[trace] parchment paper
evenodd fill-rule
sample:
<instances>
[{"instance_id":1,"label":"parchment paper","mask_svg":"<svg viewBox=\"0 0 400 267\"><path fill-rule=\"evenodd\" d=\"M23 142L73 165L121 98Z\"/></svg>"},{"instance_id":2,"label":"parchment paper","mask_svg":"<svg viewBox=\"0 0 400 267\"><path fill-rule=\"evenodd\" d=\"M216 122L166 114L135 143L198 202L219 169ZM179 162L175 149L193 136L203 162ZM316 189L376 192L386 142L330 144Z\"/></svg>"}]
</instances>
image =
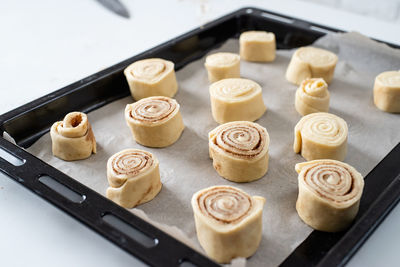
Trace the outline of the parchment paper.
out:
<instances>
[{"instance_id":1,"label":"parchment paper","mask_svg":"<svg viewBox=\"0 0 400 267\"><path fill-rule=\"evenodd\" d=\"M106 161L113 154L125 148L141 148L155 154L159 158L161 177L163 187L159 195L153 200L136 208L142 211L160 227L177 235L186 242L199 249L190 201L195 192L206 187L216 185L230 185L238 187L252 195L260 195L267 199L263 215L263 237L257 253L247 261L247 266L277 266L313 231L299 219L295 209L297 194L297 174L294 169L294 164L305 160L293 151L294 126L301 117L294 108L295 86L285 80L285 72L292 54L295 50L278 50L275 62L262 64L241 61L241 76L254 80L262 86L267 112L257 122L268 129L271 141L269 153L270 157L268 173L261 179L250 183L238 184L226 180L218 176L208 155L208 132L219 125L212 119L208 89L209 84L204 66L204 58L188 65L177 73L179 88L176 98L180 105L186 128L178 141L168 148L156 149L143 147L134 142L124 119L124 109L126 104L134 101L129 97L119 100L88 114L97 140L98 152L86 160L71 162L62 161L52 156L50 135L46 134L31 147L28 151L103 195L108 187L106 176ZM400 69L400 52L373 41L357 33L327 35L317 41L314 45L334 51L339 57L333 82L328 86L331 94L330 112L345 119L349 127L348 152L346 160L365 176L400 140L400 115L385 113L377 109L372 102L374 77L383 71ZM239 52L238 40L228 40L218 51Z\"/></svg>"}]
</instances>

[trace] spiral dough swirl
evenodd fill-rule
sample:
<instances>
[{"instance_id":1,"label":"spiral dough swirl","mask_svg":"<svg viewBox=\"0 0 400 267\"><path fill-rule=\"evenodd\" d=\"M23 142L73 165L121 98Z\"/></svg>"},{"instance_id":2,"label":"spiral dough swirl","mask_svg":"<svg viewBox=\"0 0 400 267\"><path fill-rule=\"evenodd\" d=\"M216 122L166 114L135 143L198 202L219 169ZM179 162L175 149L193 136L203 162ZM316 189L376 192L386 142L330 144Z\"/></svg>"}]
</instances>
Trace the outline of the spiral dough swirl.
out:
<instances>
[{"instance_id":1,"label":"spiral dough swirl","mask_svg":"<svg viewBox=\"0 0 400 267\"><path fill-rule=\"evenodd\" d=\"M58 123L56 129L58 133L65 137L73 138L80 137L84 136L88 131L89 123L87 117L87 115L81 112L71 112L66 115L63 121Z\"/></svg>"},{"instance_id":2,"label":"spiral dough swirl","mask_svg":"<svg viewBox=\"0 0 400 267\"><path fill-rule=\"evenodd\" d=\"M305 62L310 63L317 66L324 66L330 64L336 63L337 59L337 56L331 52L323 49L311 47L303 47L299 49L298 49L296 53L297 53L298 57Z\"/></svg>"},{"instance_id":3,"label":"spiral dough swirl","mask_svg":"<svg viewBox=\"0 0 400 267\"><path fill-rule=\"evenodd\" d=\"M79 112L71 112L66 115L62 121L58 121L53 124L50 130L50 134L52 142L52 151L53 155L61 159L69 161L75 160L79 160L87 158L93 153L96 153L96 140L86 114Z\"/></svg>"},{"instance_id":4,"label":"spiral dough swirl","mask_svg":"<svg viewBox=\"0 0 400 267\"><path fill-rule=\"evenodd\" d=\"M345 163L336 160L326 159L320 159L296 164L295 168L298 175L298 184L299 192L296 204L296 209L301 219L307 224L313 228L321 231L334 232L342 231L348 227L356 216L359 209L359 205L364 186L364 180L361 174L353 167Z\"/></svg>"},{"instance_id":5,"label":"spiral dough swirl","mask_svg":"<svg viewBox=\"0 0 400 267\"><path fill-rule=\"evenodd\" d=\"M112 163L112 170L115 174L120 175L135 176L142 172L143 172L150 168L153 164L153 159L150 153L144 151L131 149L132 150L126 150L122 153L118 153L113 156Z\"/></svg>"},{"instance_id":6,"label":"spiral dough swirl","mask_svg":"<svg viewBox=\"0 0 400 267\"><path fill-rule=\"evenodd\" d=\"M327 90L328 85L326 83L322 78L314 78L310 79L307 79L303 81L301 86L299 88L302 93L308 96L322 98L326 97L329 94Z\"/></svg>"},{"instance_id":7,"label":"spiral dough swirl","mask_svg":"<svg viewBox=\"0 0 400 267\"><path fill-rule=\"evenodd\" d=\"M240 99L253 96L254 95L261 92L261 87L256 83L250 80L237 78L230 79L225 79L215 83L210 87L212 91L213 95L217 97L240 100Z\"/></svg>"},{"instance_id":8,"label":"spiral dough swirl","mask_svg":"<svg viewBox=\"0 0 400 267\"><path fill-rule=\"evenodd\" d=\"M178 103L173 99L167 97L158 96L152 97L145 98L134 103L131 110L130 115L132 119L144 122L158 122L170 116L178 107Z\"/></svg>"},{"instance_id":9,"label":"spiral dough swirl","mask_svg":"<svg viewBox=\"0 0 400 267\"><path fill-rule=\"evenodd\" d=\"M136 62L135 68L132 69L131 72L132 75L137 78L147 80L153 79L163 74L163 73L166 69L166 67L165 63L161 60L154 59L152 60L148 60L140 61Z\"/></svg>"},{"instance_id":10,"label":"spiral dough swirl","mask_svg":"<svg viewBox=\"0 0 400 267\"><path fill-rule=\"evenodd\" d=\"M218 187L213 187L199 195L197 200L199 208L203 214L220 222L228 224L233 223L238 221L247 215L251 209L253 204L251 197L243 192L236 189L237 188L220 186Z\"/></svg>"},{"instance_id":11,"label":"spiral dough swirl","mask_svg":"<svg viewBox=\"0 0 400 267\"><path fill-rule=\"evenodd\" d=\"M301 119L297 127L301 132L302 138L307 138L315 141L321 143L334 145L343 142L347 140L347 136L348 130L347 125L345 121L339 117L329 113L319 112L321 113L313 113L306 116Z\"/></svg>"},{"instance_id":12,"label":"spiral dough swirl","mask_svg":"<svg viewBox=\"0 0 400 267\"><path fill-rule=\"evenodd\" d=\"M325 82L329 84L333 78L334 72L338 59L338 57L333 53L327 50L322 49L313 47L301 47L294 53L292 57L286 72L286 76L287 80L295 84L300 85L303 80L310 78L323 78Z\"/></svg>"},{"instance_id":13,"label":"spiral dough swirl","mask_svg":"<svg viewBox=\"0 0 400 267\"><path fill-rule=\"evenodd\" d=\"M208 64L212 66L227 66L235 64L240 60L240 58L237 54L229 53L218 53L210 55L206 58L206 64Z\"/></svg>"},{"instance_id":14,"label":"spiral dough swirl","mask_svg":"<svg viewBox=\"0 0 400 267\"><path fill-rule=\"evenodd\" d=\"M319 195L320 197L336 203L341 203L353 200L359 193L360 188L354 185L355 176L354 171L350 170L344 163L337 161L321 161L317 164L311 165L306 169L301 177L310 190Z\"/></svg>"},{"instance_id":15,"label":"spiral dough swirl","mask_svg":"<svg viewBox=\"0 0 400 267\"><path fill-rule=\"evenodd\" d=\"M265 147L268 147L269 141L269 137L265 129L257 124L243 121L244 122L235 122L227 123L218 127L214 141L214 144L221 149L225 151L240 157L244 157L248 158L257 156L263 151Z\"/></svg>"}]
</instances>

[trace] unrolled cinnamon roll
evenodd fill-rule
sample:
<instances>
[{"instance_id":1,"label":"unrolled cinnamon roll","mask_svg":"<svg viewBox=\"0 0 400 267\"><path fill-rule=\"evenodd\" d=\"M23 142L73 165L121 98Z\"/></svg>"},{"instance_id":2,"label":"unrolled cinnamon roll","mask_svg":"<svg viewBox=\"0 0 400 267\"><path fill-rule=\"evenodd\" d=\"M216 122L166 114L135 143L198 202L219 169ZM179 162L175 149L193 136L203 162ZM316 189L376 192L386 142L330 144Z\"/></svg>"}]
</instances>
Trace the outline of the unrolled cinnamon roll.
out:
<instances>
[{"instance_id":1,"label":"unrolled cinnamon roll","mask_svg":"<svg viewBox=\"0 0 400 267\"><path fill-rule=\"evenodd\" d=\"M396 113L400 113L400 71L388 71L380 74L376 77L373 91L374 93L374 102L377 107L382 111Z\"/></svg>"},{"instance_id":2,"label":"unrolled cinnamon roll","mask_svg":"<svg viewBox=\"0 0 400 267\"><path fill-rule=\"evenodd\" d=\"M214 82L218 81L222 79L231 78L240 78L240 58L238 54L232 53L227 53L217 53L207 56L205 63L205 66L208 72L208 77L210 82Z\"/></svg>"},{"instance_id":3,"label":"unrolled cinnamon roll","mask_svg":"<svg viewBox=\"0 0 400 267\"><path fill-rule=\"evenodd\" d=\"M276 52L276 43L275 34L271 32L261 31L246 31L248 32L243 32L240 36L239 40L240 44L240 57L245 60L249 61L262 62L270 62L275 60Z\"/></svg>"},{"instance_id":4,"label":"unrolled cinnamon roll","mask_svg":"<svg viewBox=\"0 0 400 267\"><path fill-rule=\"evenodd\" d=\"M210 156L213 160L213 165L219 175L231 181L238 182L249 182L260 178L265 175L268 169L268 163L269 157L268 152L270 139L267 130L259 124L245 121L238 121L224 124L217 127L209 133L209 152Z\"/></svg>"},{"instance_id":5,"label":"unrolled cinnamon roll","mask_svg":"<svg viewBox=\"0 0 400 267\"><path fill-rule=\"evenodd\" d=\"M354 219L358 211L360 199L363 191L364 183L362 175L350 165L339 161L323 159L324 160L317 160L296 164L295 168L298 174L299 193L296 205L297 212L304 222L313 228L321 231L336 232L346 229Z\"/></svg>"},{"instance_id":6,"label":"unrolled cinnamon roll","mask_svg":"<svg viewBox=\"0 0 400 267\"><path fill-rule=\"evenodd\" d=\"M306 160L323 159L333 159L343 161L347 152L347 142L348 130L347 123L342 118L329 113L319 112L317 113L313 113L305 116L296 124L294 131L294 153L300 153Z\"/></svg>"},{"instance_id":7,"label":"unrolled cinnamon roll","mask_svg":"<svg viewBox=\"0 0 400 267\"><path fill-rule=\"evenodd\" d=\"M262 88L255 82L247 79L235 78L221 80L212 84L209 89L211 102L212 114L215 120L219 123L223 123L233 121L254 121L260 118L265 113L266 109L262 97Z\"/></svg>"},{"instance_id":8,"label":"unrolled cinnamon roll","mask_svg":"<svg viewBox=\"0 0 400 267\"><path fill-rule=\"evenodd\" d=\"M107 188L106 194L107 198L126 208L131 208L149 201L153 199L161 190L162 184L160 180L159 164L158 160L152 153L137 149L126 149L117 153L110 157L107 163L107 176L110 187Z\"/></svg>"},{"instance_id":9,"label":"unrolled cinnamon roll","mask_svg":"<svg viewBox=\"0 0 400 267\"><path fill-rule=\"evenodd\" d=\"M66 115L62 121L55 122L52 126L50 132L52 143L52 151L53 155L64 160L70 161L84 159L90 157L92 153L96 153L96 140L86 114L79 112L71 112Z\"/></svg>"},{"instance_id":10,"label":"unrolled cinnamon roll","mask_svg":"<svg viewBox=\"0 0 400 267\"><path fill-rule=\"evenodd\" d=\"M145 146L154 147L165 147L170 145L177 141L181 134L184 128L182 117L180 111L180 106L177 101L168 97L156 96L142 99L132 104L127 104L125 111L125 118L136 142Z\"/></svg>"},{"instance_id":11,"label":"unrolled cinnamon roll","mask_svg":"<svg viewBox=\"0 0 400 267\"><path fill-rule=\"evenodd\" d=\"M136 100L139 100L146 97L155 96L162 96L173 97L176 93L178 89L174 68L174 63L170 61L158 58L151 58L149 59L139 60L128 66L124 71L127 81L129 85L132 97Z\"/></svg>"},{"instance_id":12,"label":"unrolled cinnamon roll","mask_svg":"<svg viewBox=\"0 0 400 267\"><path fill-rule=\"evenodd\" d=\"M248 194L237 188L229 186L214 186L199 191L193 195L191 203L193 208L197 234L199 242L209 257L220 263L229 263L233 258L240 257L249 257L255 253L260 243L262 235L262 213L265 200L263 197L255 196L251 197Z\"/></svg>"},{"instance_id":13,"label":"unrolled cinnamon roll","mask_svg":"<svg viewBox=\"0 0 400 267\"><path fill-rule=\"evenodd\" d=\"M311 113L320 112L329 112L329 105L330 95L328 90L328 86L325 81L321 78L314 78L312 79L307 79L303 81L298 89L297 89L295 97L295 107L298 113L302 115L307 115Z\"/></svg>"},{"instance_id":14,"label":"unrolled cinnamon roll","mask_svg":"<svg viewBox=\"0 0 400 267\"><path fill-rule=\"evenodd\" d=\"M322 78L329 84L333 77L334 71L338 58L335 54L329 51L323 49L311 47L301 47L294 53L292 57L287 70L286 75L287 80L295 84L300 85L303 80L310 78Z\"/></svg>"}]
</instances>

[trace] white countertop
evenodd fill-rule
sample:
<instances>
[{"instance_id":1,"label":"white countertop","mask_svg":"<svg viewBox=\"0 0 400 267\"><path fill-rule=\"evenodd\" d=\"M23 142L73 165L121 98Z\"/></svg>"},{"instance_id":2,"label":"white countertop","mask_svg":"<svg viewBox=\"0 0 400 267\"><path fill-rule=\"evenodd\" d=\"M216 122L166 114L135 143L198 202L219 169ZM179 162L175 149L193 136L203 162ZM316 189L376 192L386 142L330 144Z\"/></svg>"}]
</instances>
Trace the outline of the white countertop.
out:
<instances>
[{"instance_id":1,"label":"white countertop","mask_svg":"<svg viewBox=\"0 0 400 267\"><path fill-rule=\"evenodd\" d=\"M47 1L43 0L31 1L10 1L2 1L0 12L0 71L1 75L0 92L0 114L17 107L105 68L205 23L222 15L244 6L254 6L345 30L355 30L372 37L394 43L400 44L400 22L391 22L347 12L328 6L323 6L310 2L280 0L276 1L241 1L237 0L213 1L180 0L172 1L143 1L123 0L131 13L131 19L127 20L119 17L108 11L93 0L79 1ZM2 266L117 266L138 266L138 261L114 245L2 174L0 174L0 209L2 213L0 224L0 251ZM400 208L396 207L384 222L353 258L350 262L349 266L392 266L400 263L400 227Z\"/></svg>"}]
</instances>

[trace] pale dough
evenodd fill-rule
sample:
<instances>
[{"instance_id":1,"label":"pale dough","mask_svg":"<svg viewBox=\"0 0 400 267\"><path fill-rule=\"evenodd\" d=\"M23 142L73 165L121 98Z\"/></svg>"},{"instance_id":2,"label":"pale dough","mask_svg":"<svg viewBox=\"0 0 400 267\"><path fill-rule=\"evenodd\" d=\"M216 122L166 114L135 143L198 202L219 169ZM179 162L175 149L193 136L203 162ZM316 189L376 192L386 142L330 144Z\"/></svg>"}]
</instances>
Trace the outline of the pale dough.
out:
<instances>
[{"instance_id":1,"label":"pale dough","mask_svg":"<svg viewBox=\"0 0 400 267\"><path fill-rule=\"evenodd\" d=\"M262 89L259 84L251 80L239 78L232 78L221 80L212 84L209 89L210 92L211 106L213 118L220 124L232 121L254 121L260 118L265 113L266 109L262 96Z\"/></svg>"},{"instance_id":2,"label":"pale dough","mask_svg":"<svg viewBox=\"0 0 400 267\"><path fill-rule=\"evenodd\" d=\"M149 59L139 60L128 66L124 71L132 96L136 101L146 97L155 96L162 96L173 97L176 93L178 89L178 86L175 74L174 63L170 61L159 58L151 58Z\"/></svg>"},{"instance_id":3,"label":"pale dough","mask_svg":"<svg viewBox=\"0 0 400 267\"><path fill-rule=\"evenodd\" d=\"M219 53L212 54L206 57L205 66L208 72L208 77L210 82L215 82L223 79L230 78L240 78L240 58L238 54L221 52Z\"/></svg>"},{"instance_id":4,"label":"pale dough","mask_svg":"<svg viewBox=\"0 0 400 267\"><path fill-rule=\"evenodd\" d=\"M311 79L307 79L303 81L298 89L297 89L295 97L295 107L298 113L302 115L307 115L311 113L320 112L329 112L329 106L330 96L327 83L321 78L313 78Z\"/></svg>"},{"instance_id":5,"label":"pale dough","mask_svg":"<svg viewBox=\"0 0 400 267\"><path fill-rule=\"evenodd\" d=\"M222 124L209 133L209 152L210 156L213 160L213 165L219 175L231 181L238 182L248 182L259 179L264 176L268 169L268 165L269 157L268 153L270 140L267 130L263 127L256 123L244 121L238 121Z\"/></svg>"},{"instance_id":6,"label":"pale dough","mask_svg":"<svg viewBox=\"0 0 400 267\"><path fill-rule=\"evenodd\" d=\"M52 151L53 155L61 159L69 161L84 159L90 157L92 153L96 153L96 140L86 114L79 112L71 112L66 115L62 121L55 122L51 127L50 134L52 141Z\"/></svg>"},{"instance_id":7,"label":"pale dough","mask_svg":"<svg viewBox=\"0 0 400 267\"><path fill-rule=\"evenodd\" d=\"M180 106L177 101L168 97L156 96L142 99L132 104L128 104L125 109L125 120L132 133L133 137L137 143L150 147L166 147L176 142L179 138L184 128L183 120L180 111Z\"/></svg>"},{"instance_id":8,"label":"pale dough","mask_svg":"<svg viewBox=\"0 0 400 267\"><path fill-rule=\"evenodd\" d=\"M244 60L248 61L263 62L270 62L275 60L276 54L276 43L275 34L271 32L261 31L246 31L248 32L243 32L240 36L239 40L240 44L240 57Z\"/></svg>"},{"instance_id":9,"label":"pale dough","mask_svg":"<svg viewBox=\"0 0 400 267\"><path fill-rule=\"evenodd\" d=\"M358 212L360 199L363 191L364 183L362 175L350 165L339 161L323 159L324 160L317 160L296 164L295 168L298 174L299 193L296 205L297 212L304 222L316 230L331 232L337 232L346 229L352 222Z\"/></svg>"},{"instance_id":10,"label":"pale dough","mask_svg":"<svg viewBox=\"0 0 400 267\"><path fill-rule=\"evenodd\" d=\"M107 198L126 208L131 208L149 201L153 199L161 190L162 184L160 180L159 164L158 160L152 153L137 149L126 149L117 153L110 157L107 163L107 177L110 187L107 188L106 194Z\"/></svg>"},{"instance_id":11,"label":"pale dough","mask_svg":"<svg viewBox=\"0 0 400 267\"><path fill-rule=\"evenodd\" d=\"M333 114L321 112L317 113L313 113L305 116L296 124L294 131L294 153L300 153L306 160L323 159L333 159L343 161L347 152L347 142L348 130L347 123L341 118Z\"/></svg>"},{"instance_id":12,"label":"pale dough","mask_svg":"<svg viewBox=\"0 0 400 267\"><path fill-rule=\"evenodd\" d=\"M294 53L292 57L286 72L286 78L288 81L298 85L300 85L303 80L310 78L322 78L329 84L333 78L334 72L338 58L335 54L329 51L323 49L311 47L301 47Z\"/></svg>"},{"instance_id":13,"label":"pale dough","mask_svg":"<svg viewBox=\"0 0 400 267\"><path fill-rule=\"evenodd\" d=\"M400 113L400 71L388 71L380 74L376 77L373 91L374 95L374 102L377 107L381 110L387 112L396 113Z\"/></svg>"},{"instance_id":14,"label":"pale dough","mask_svg":"<svg viewBox=\"0 0 400 267\"><path fill-rule=\"evenodd\" d=\"M191 202L194 214L197 236L201 245L209 257L219 263L229 263L233 258L240 257L249 257L254 254L259 246L262 235L262 213L265 202L264 197L254 196L252 197L243 191L237 188L229 186L214 186L199 191L193 195Z\"/></svg>"}]
</instances>

